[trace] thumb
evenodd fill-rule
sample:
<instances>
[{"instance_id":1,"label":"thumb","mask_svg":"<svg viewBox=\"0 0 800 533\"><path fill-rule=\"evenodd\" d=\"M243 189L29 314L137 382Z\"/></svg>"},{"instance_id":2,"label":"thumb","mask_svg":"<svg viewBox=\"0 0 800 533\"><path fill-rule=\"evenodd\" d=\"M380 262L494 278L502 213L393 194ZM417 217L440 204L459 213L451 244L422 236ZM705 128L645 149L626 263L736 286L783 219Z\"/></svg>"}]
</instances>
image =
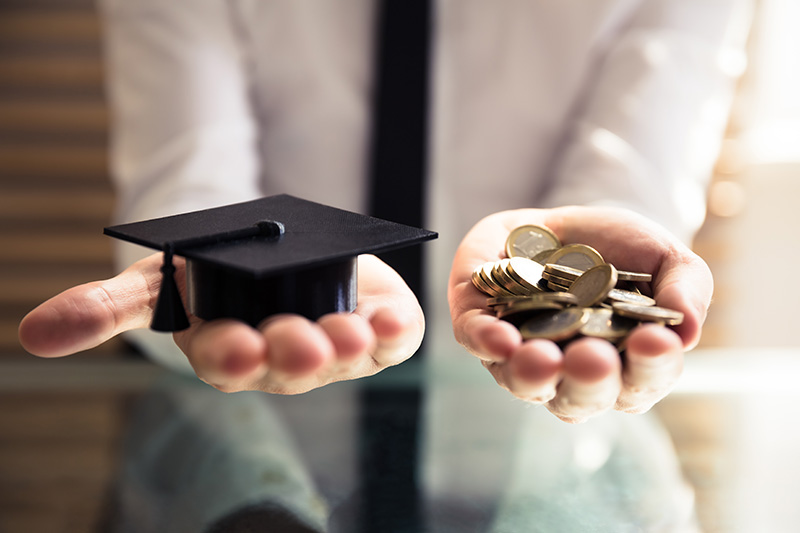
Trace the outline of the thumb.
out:
<instances>
[{"instance_id":1,"label":"thumb","mask_svg":"<svg viewBox=\"0 0 800 533\"><path fill-rule=\"evenodd\" d=\"M149 326L161 282L160 268L163 254L157 253L135 263L114 278L89 283L70 288L38 306L24 317L18 329L19 340L23 347L32 354L44 357L60 357L92 348L120 333L132 329Z\"/></svg>"}]
</instances>

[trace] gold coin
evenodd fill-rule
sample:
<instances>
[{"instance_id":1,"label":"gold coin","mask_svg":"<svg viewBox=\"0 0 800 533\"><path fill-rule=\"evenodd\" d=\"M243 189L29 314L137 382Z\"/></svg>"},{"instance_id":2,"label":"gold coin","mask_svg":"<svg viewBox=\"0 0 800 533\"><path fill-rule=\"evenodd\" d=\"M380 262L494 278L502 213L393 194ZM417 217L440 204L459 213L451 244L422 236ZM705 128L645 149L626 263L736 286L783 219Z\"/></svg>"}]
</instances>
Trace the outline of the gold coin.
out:
<instances>
[{"instance_id":1,"label":"gold coin","mask_svg":"<svg viewBox=\"0 0 800 533\"><path fill-rule=\"evenodd\" d=\"M506 269L507 273L513 280L526 289L531 292L536 292L540 291L539 285L544 268L542 265L524 257L513 257L508 260Z\"/></svg>"},{"instance_id":2,"label":"gold coin","mask_svg":"<svg viewBox=\"0 0 800 533\"><path fill-rule=\"evenodd\" d=\"M535 294L521 299L526 300L549 301L558 303L567 306L571 306L578 305L578 299L575 295L568 292L544 292Z\"/></svg>"},{"instance_id":3,"label":"gold coin","mask_svg":"<svg viewBox=\"0 0 800 533\"><path fill-rule=\"evenodd\" d=\"M618 270L618 278L620 281L643 282L652 282L652 275L648 273L643 273L626 271Z\"/></svg>"},{"instance_id":4,"label":"gold coin","mask_svg":"<svg viewBox=\"0 0 800 533\"><path fill-rule=\"evenodd\" d=\"M483 279L480 272L482 268L482 264L474 269L471 277L473 285L479 290L484 293L490 295L492 294L492 290L486 283Z\"/></svg>"},{"instance_id":5,"label":"gold coin","mask_svg":"<svg viewBox=\"0 0 800 533\"><path fill-rule=\"evenodd\" d=\"M562 285L558 283L550 281L547 281L546 286L548 289L553 291L564 292L569 291L570 288L569 285Z\"/></svg>"},{"instance_id":6,"label":"gold coin","mask_svg":"<svg viewBox=\"0 0 800 533\"><path fill-rule=\"evenodd\" d=\"M637 292L615 289L610 290L607 296L608 300L613 304L617 302L626 303L634 305L647 306L653 306L657 304L654 299Z\"/></svg>"},{"instance_id":7,"label":"gold coin","mask_svg":"<svg viewBox=\"0 0 800 533\"><path fill-rule=\"evenodd\" d=\"M568 266L576 269L585 271L595 266L605 264L604 260L597 250L589 246L581 244L570 244L562 247L552 254L547 261L550 263Z\"/></svg>"},{"instance_id":8,"label":"gold coin","mask_svg":"<svg viewBox=\"0 0 800 533\"><path fill-rule=\"evenodd\" d=\"M480 272L480 274L483 280L490 289L492 296L514 296L511 292L502 287L492 276L492 270L495 264L494 262L489 262L484 264Z\"/></svg>"},{"instance_id":9,"label":"gold coin","mask_svg":"<svg viewBox=\"0 0 800 533\"><path fill-rule=\"evenodd\" d=\"M540 299L533 297L507 304L497 311L497 317L508 321L512 316L515 322L519 322L521 314L529 315L533 312L539 312L549 310L559 310L565 307L564 305L556 301Z\"/></svg>"},{"instance_id":10,"label":"gold coin","mask_svg":"<svg viewBox=\"0 0 800 533\"><path fill-rule=\"evenodd\" d=\"M577 333L588 318L582 308L572 307L556 311L550 311L538 313L523 323L519 328L523 338L526 339L543 338L552 340L556 342L569 339Z\"/></svg>"},{"instance_id":11,"label":"gold coin","mask_svg":"<svg viewBox=\"0 0 800 533\"><path fill-rule=\"evenodd\" d=\"M621 316L643 321L654 322L672 326L682 324L684 316L683 313L674 310L656 306L643 306L618 302L613 303L613 312Z\"/></svg>"},{"instance_id":12,"label":"gold coin","mask_svg":"<svg viewBox=\"0 0 800 533\"><path fill-rule=\"evenodd\" d=\"M546 227L534 225L525 225L516 228L511 232L506 242L505 250L508 257L522 257L531 258L546 250L561 248L561 243L557 236L550 230Z\"/></svg>"},{"instance_id":13,"label":"gold coin","mask_svg":"<svg viewBox=\"0 0 800 533\"><path fill-rule=\"evenodd\" d=\"M492 270L492 275L495 281L514 295L525 296L533 292L525 286L515 281L509 274L508 269L509 259L505 258L495 263L495 264Z\"/></svg>"},{"instance_id":14,"label":"gold coin","mask_svg":"<svg viewBox=\"0 0 800 533\"><path fill-rule=\"evenodd\" d=\"M531 260L543 265L547 264L549 257L558 249L550 249L540 252L531 258Z\"/></svg>"},{"instance_id":15,"label":"gold coin","mask_svg":"<svg viewBox=\"0 0 800 533\"><path fill-rule=\"evenodd\" d=\"M580 333L585 336L602 338L613 342L617 342L627 335L637 325L637 321L614 314L611 309L603 308L586 308L587 320L580 329Z\"/></svg>"},{"instance_id":16,"label":"gold coin","mask_svg":"<svg viewBox=\"0 0 800 533\"><path fill-rule=\"evenodd\" d=\"M508 296L504 297L492 297L488 298L486 302L489 307L494 307L507 305L518 301L527 300L530 296Z\"/></svg>"},{"instance_id":17,"label":"gold coin","mask_svg":"<svg viewBox=\"0 0 800 533\"><path fill-rule=\"evenodd\" d=\"M565 265L561 265L553 263L549 263L545 265L544 272L545 273L572 281L576 279L586 271L570 267Z\"/></svg>"},{"instance_id":18,"label":"gold coin","mask_svg":"<svg viewBox=\"0 0 800 533\"><path fill-rule=\"evenodd\" d=\"M547 272L543 272L542 277L544 279L551 282L568 287L573 283L574 279L564 278Z\"/></svg>"},{"instance_id":19,"label":"gold coin","mask_svg":"<svg viewBox=\"0 0 800 533\"><path fill-rule=\"evenodd\" d=\"M605 300L609 293L617 283L617 275L615 267L610 264L603 264L591 268L587 270L571 284L569 291L577 296L579 301L579 305L586 307L591 307Z\"/></svg>"}]
</instances>

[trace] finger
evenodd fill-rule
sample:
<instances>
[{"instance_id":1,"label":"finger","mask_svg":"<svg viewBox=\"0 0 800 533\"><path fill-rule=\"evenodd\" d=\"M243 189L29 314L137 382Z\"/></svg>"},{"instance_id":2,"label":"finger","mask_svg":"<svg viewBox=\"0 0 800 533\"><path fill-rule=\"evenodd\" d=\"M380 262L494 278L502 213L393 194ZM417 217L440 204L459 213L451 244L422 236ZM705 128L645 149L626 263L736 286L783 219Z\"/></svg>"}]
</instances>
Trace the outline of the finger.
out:
<instances>
[{"instance_id":1,"label":"finger","mask_svg":"<svg viewBox=\"0 0 800 533\"><path fill-rule=\"evenodd\" d=\"M593 338L575 340L567 346L564 352L563 371L563 378L557 389L556 395L547 405L548 409L563 420L572 423L578 423L610 409L614 406L621 389L620 360L617 350L608 342Z\"/></svg>"},{"instance_id":2,"label":"finger","mask_svg":"<svg viewBox=\"0 0 800 533\"><path fill-rule=\"evenodd\" d=\"M268 391L284 394L294 394L301 393L326 384L336 359L336 351L333 343L322 327L318 324L298 315L280 315L269 319L261 327L267 346L267 358L269 369L266 386Z\"/></svg>"},{"instance_id":3,"label":"finger","mask_svg":"<svg viewBox=\"0 0 800 533\"><path fill-rule=\"evenodd\" d=\"M187 358L200 379L225 392L256 389L256 383L267 373L267 343L262 333L244 323L234 320L223 319L207 322L198 321L191 329L174 334L175 342L187 356Z\"/></svg>"},{"instance_id":4,"label":"finger","mask_svg":"<svg viewBox=\"0 0 800 533\"><path fill-rule=\"evenodd\" d=\"M685 266L673 269L669 276L656 286L654 295L658 305L679 311L683 314L683 322L672 329L680 336L684 350L690 350L696 346L700 339L703 325L705 321L713 292L713 279L709 270L704 263L700 265Z\"/></svg>"},{"instance_id":5,"label":"finger","mask_svg":"<svg viewBox=\"0 0 800 533\"><path fill-rule=\"evenodd\" d=\"M124 331L148 326L152 318L153 309L161 282L161 254L155 254L136 263L117 276L108 280L89 283L72 288L50 299L33 310L21 321L18 332L20 341L24 348L31 353L43 357L59 357L92 348Z\"/></svg>"},{"instance_id":6,"label":"finger","mask_svg":"<svg viewBox=\"0 0 800 533\"><path fill-rule=\"evenodd\" d=\"M661 326L652 324L639 327L628 337L627 344L625 365L622 375L623 385L615 407L618 410L634 413L641 413L646 411L668 394L678 380L683 368L683 348L681 338L674 332Z\"/></svg>"},{"instance_id":7,"label":"finger","mask_svg":"<svg viewBox=\"0 0 800 533\"><path fill-rule=\"evenodd\" d=\"M545 340L532 340L524 343L515 350L510 359L504 366L504 376L510 392L518 398L535 403L546 403L555 397L557 384L560 378L563 360L563 354L555 343Z\"/></svg>"},{"instance_id":8,"label":"finger","mask_svg":"<svg viewBox=\"0 0 800 533\"><path fill-rule=\"evenodd\" d=\"M378 370L384 367L397 364L411 357L421 345L425 329L425 318L417 298L401 277L388 265L373 255L361 255L359 259L359 270L358 305L354 313L368 322L375 335L375 347L371 353Z\"/></svg>"},{"instance_id":9,"label":"finger","mask_svg":"<svg viewBox=\"0 0 800 533\"><path fill-rule=\"evenodd\" d=\"M376 346L376 335L369 322L359 315L354 314L334 313L319 318L318 323L328 336L333 344L336 355L336 365L338 370L343 371L351 369L370 357L370 353L374 351Z\"/></svg>"},{"instance_id":10,"label":"finger","mask_svg":"<svg viewBox=\"0 0 800 533\"><path fill-rule=\"evenodd\" d=\"M382 367L395 365L405 360L415 353L421 345L424 328L424 321L421 326L416 313L409 313L396 308L386 307L377 310L370 319L370 324L375 333L376 339L376 346L373 353L374 360Z\"/></svg>"},{"instance_id":11,"label":"finger","mask_svg":"<svg viewBox=\"0 0 800 533\"><path fill-rule=\"evenodd\" d=\"M522 344L522 338L518 329L510 323L485 314L474 314L459 325L463 329L458 335L463 345L471 352L484 361L502 362L507 361L512 357L512 353Z\"/></svg>"}]
</instances>

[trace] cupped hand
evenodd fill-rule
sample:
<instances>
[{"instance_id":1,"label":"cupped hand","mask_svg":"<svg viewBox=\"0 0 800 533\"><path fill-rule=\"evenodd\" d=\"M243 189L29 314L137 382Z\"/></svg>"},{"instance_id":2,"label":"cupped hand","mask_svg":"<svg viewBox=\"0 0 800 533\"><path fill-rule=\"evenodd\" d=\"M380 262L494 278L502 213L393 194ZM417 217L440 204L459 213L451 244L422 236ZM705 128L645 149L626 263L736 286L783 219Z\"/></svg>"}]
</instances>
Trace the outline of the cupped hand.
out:
<instances>
[{"instance_id":1,"label":"cupped hand","mask_svg":"<svg viewBox=\"0 0 800 533\"><path fill-rule=\"evenodd\" d=\"M314 322L297 315L271 316L256 328L235 320L225 319L206 321L190 315L190 328L174 334L175 341L184 353L200 379L223 391L258 390L282 394L302 393L336 381L365 377L409 358L419 347L424 331L424 317L417 299L398 274L375 256L363 255L358 258L358 305L354 313L329 314ZM42 304L24 317L19 328L19 339L27 351L43 357L59 357L91 348L126 330L149 327L160 286L162 258L160 252L139 261L114 278L73 287ZM185 272L183 262L176 257L176 279L182 287Z\"/></svg>"},{"instance_id":2,"label":"cupped hand","mask_svg":"<svg viewBox=\"0 0 800 533\"><path fill-rule=\"evenodd\" d=\"M713 291L713 280L706 263L666 230L644 217L622 209L574 206L551 209L524 209L497 213L482 220L471 229L457 249L449 281L448 296L456 339L480 360L501 386L518 398L545 405L556 416L568 422L581 422L610 409L634 413L646 411L668 394L682 372L684 352L697 345ZM607 341L596 338L583 338L570 342L563 350L553 342L540 339L524 341L515 326L496 317L486 304L486 295L477 290L471 282L472 271L479 265L505 257L504 244L512 229L527 224L545 225L565 243L582 243L596 248L608 262L623 270L651 273L653 295L658 305L680 311L684 314L683 324L672 328L651 324L637 326L629 336L623 364L616 348Z\"/></svg>"}]
</instances>

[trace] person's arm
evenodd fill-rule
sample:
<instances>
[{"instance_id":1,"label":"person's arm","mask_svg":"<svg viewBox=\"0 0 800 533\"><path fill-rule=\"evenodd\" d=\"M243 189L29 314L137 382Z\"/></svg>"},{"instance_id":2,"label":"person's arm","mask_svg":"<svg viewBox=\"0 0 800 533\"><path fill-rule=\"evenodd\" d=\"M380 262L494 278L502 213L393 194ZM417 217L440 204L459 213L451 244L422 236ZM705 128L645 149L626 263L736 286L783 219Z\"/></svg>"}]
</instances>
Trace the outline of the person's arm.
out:
<instances>
[{"instance_id":1,"label":"person's arm","mask_svg":"<svg viewBox=\"0 0 800 533\"><path fill-rule=\"evenodd\" d=\"M726 125L736 80L745 66L744 47L753 7L750 0L659 0L642 2L612 39L605 45L594 69L586 75L580 102L575 105L565 141L549 178L550 186L538 207L553 207L565 205L616 205L635 210L662 224L687 242L703 221L705 209L705 191Z\"/></svg>"},{"instance_id":2,"label":"person's arm","mask_svg":"<svg viewBox=\"0 0 800 533\"><path fill-rule=\"evenodd\" d=\"M256 125L249 100L246 59L241 51L228 4L224 2L174 2L103 0L100 4L104 24L105 56L108 102L111 112L111 173L117 195L116 222L133 222L252 199L260 196ZM175 369L191 373L191 368L170 337L138 328L125 335L155 360ZM114 241L115 263L120 271L152 253L142 247Z\"/></svg>"},{"instance_id":3,"label":"person's arm","mask_svg":"<svg viewBox=\"0 0 800 533\"><path fill-rule=\"evenodd\" d=\"M550 208L501 212L481 220L464 238L455 257L449 283L449 301L456 339L481 360L499 384L521 399L546 405L557 417L577 423L610 409L632 412L644 412L667 394L681 373L684 352L697 344L713 290L713 280L707 265L684 245L703 220L705 184L720 142L735 81L743 61L742 49L749 15L749 2L727 1L664 0L641 3L606 48L594 71L587 75L581 102L575 107L567 139L557 157L546 192L537 205ZM565 243L588 243L619 268L652 273L654 296L659 305L683 312L685 322L674 330L654 325L639 326L629 337L623 363L615 347L605 340L586 338L571 342L563 350L549 340L524 341L515 326L496 318L486 304L486 297L471 285L471 274L474 267L502 256L506 237L513 228L526 224L548 225Z\"/></svg>"},{"instance_id":4,"label":"person's arm","mask_svg":"<svg viewBox=\"0 0 800 533\"><path fill-rule=\"evenodd\" d=\"M228 2L174 2L106 0L110 92L114 123L114 173L120 196L120 221L134 221L260 197L255 117L249 107L247 62L241 51ZM190 316L191 328L171 336L147 331L161 282L161 253L142 258L140 248L119 247L118 264L130 266L113 279L77 286L45 302L26 316L19 327L20 343L33 354L54 358L87 349L126 331L151 357L171 367L186 370L223 391L256 390L287 394L303 392L332 382L370 375L410 357L420 346L425 320L417 299L397 273L374 256L365 255L358 258L358 306L353 314L330 314L314 322L296 315L272 316L257 328L232 320L203 321ZM185 273L182 262L176 261L176 279L182 291Z\"/></svg>"}]
</instances>

